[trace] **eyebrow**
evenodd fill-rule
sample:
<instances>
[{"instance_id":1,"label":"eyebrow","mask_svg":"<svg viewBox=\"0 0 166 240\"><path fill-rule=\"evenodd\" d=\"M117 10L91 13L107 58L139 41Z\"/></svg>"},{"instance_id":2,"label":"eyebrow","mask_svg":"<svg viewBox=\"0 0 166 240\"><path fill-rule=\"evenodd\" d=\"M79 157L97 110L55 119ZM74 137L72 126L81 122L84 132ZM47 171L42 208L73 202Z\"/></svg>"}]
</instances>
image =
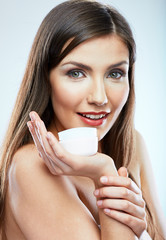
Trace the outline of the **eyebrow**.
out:
<instances>
[{"instance_id":1,"label":"eyebrow","mask_svg":"<svg viewBox=\"0 0 166 240\"><path fill-rule=\"evenodd\" d=\"M81 68L85 69L89 71L92 71L92 68L90 66L77 62L73 61L69 61L69 62L62 64L62 67L66 65L71 64ZM115 64L110 65L108 68L108 69L118 67L124 64L128 64L126 65L130 64L126 61L123 61L119 62Z\"/></svg>"}]
</instances>

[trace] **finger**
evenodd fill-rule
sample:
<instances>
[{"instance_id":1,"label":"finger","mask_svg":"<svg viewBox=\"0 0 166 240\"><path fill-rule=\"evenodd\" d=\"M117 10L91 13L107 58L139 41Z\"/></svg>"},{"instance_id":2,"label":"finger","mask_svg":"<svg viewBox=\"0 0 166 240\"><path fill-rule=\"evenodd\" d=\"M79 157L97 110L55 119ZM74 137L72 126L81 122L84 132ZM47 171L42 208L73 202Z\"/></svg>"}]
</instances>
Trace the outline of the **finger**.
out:
<instances>
[{"instance_id":1,"label":"finger","mask_svg":"<svg viewBox=\"0 0 166 240\"><path fill-rule=\"evenodd\" d=\"M54 175L62 175L63 173L63 171L53 162L55 161L51 161L53 160L48 158L48 156L46 160L48 162L51 167L50 172Z\"/></svg>"},{"instance_id":2,"label":"finger","mask_svg":"<svg viewBox=\"0 0 166 240\"><path fill-rule=\"evenodd\" d=\"M39 140L35 130L34 126L30 120L28 123L27 121L27 125L28 127L34 142L40 154L42 154L42 157L44 153Z\"/></svg>"},{"instance_id":3,"label":"finger","mask_svg":"<svg viewBox=\"0 0 166 240\"><path fill-rule=\"evenodd\" d=\"M31 122L29 121L27 124L29 128L31 134L35 144L39 152L39 156L43 159L46 165L52 174L57 175L58 173L58 175L62 173L61 169L57 168L59 167L54 164L56 163L54 163L49 159L48 158L46 155L44 150L43 147L41 140L41 139L37 130L36 124L35 121Z\"/></svg>"},{"instance_id":4,"label":"finger","mask_svg":"<svg viewBox=\"0 0 166 240\"><path fill-rule=\"evenodd\" d=\"M31 113L30 111L29 117L30 115L32 125L33 125L34 130L38 139L38 140L42 146L42 141L40 135L38 131L38 126L36 125L40 125L40 121L41 121L40 117L38 116L36 112L32 111ZM43 149L43 146L42 147Z\"/></svg>"},{"instance_id":5,"label":"finger","mask_svg":"<svg viewBox=\"0 0 166 240\"><path fill-rule=\"evenodd\" d=\"M101 183L106 184L104 185L119 186L124 187L129 189L133 191L138 194L142 194L141 191L135 183L135 182L130 179L130 178L118 176L102 176L100 179Z\"/></svg>"},{"instance_id":6,"label":"finger","mask_svg":"<svg viewBox=\"0 0 166 240\"><path fill-rule=\"evenodd\" d=\"M63 148L54 135L50 132L48 132L47 137L50 144L55 154L61 161L61 163L64 163L66 167L65 170L65 171L69 176L72 172L72 175L77 175L79 174L81 176L84 170L85 169L86 169L86 173L88 176L92 176L93 174L90 167L89 166L91 165L90 163L92 160L88 157L75 155L68 152ZM93 167L94 165L94 160L93 162ZM88 168L87 165L87 163L88 164Z\"/></svg>"},{"instance_id":7,"label":"finger","mask_svg":"<svg viewBox=\"0 0 166 240\"><path fill-rule=\"evenodd\" d=\"M48 161L44 151L43 150L43 149L40 142L39 143L38 135L37 137L36 132L33 124L31 124L33 123L29 121L28 123L27 121L27 125L28 127L34 142L41 158L42 158L52 174L53 172L53 168L52 163L51 165L49 161ZM57 168L56 170L58 172L59 172ZM55 165L54 168L55 170Z\"/></svg>"},{"instance_id":8,"label":"finger","mask_svg":"<svg viewBox=\"0 0 166 240\"><path fill-rule=\"evenodd\" d=\"M51 152L51 149L48 142L46 138L47 132L47 130L44 123L40 118L38 114L36 112L32 111L33 112L29 112L31 113L29 114L32 121L33 126L35 130L37 138L41 148L42 148L46 157L50 157L47 154L46 150L46 146Z\"/></svg>"},{"instance_id":9,"label":"finger","mask_svg":"<svg viewBox=\"0 0 166 240\"><path fill-rule=\"evenodd\" d=\"M126 188L122 187L102 187L104 188L97 189L95 190L94 195L98 198L103 198L120 199L124 199L129 201L143 208L145 207L145 201L143 200L141 195L134 192Z\"/></svg>"},{"instance_id":10,"label":"finger","mask_svg":"<svg viewBox=\"0 0 166 240\"><path fill-rule=\"evenodd\" d=\"M144 219L140 219L131 215L127 214L123 212L118 211L106 208L105 210L104 208L104 213L108 216L126 225L131 228L138 237L140 237L144 230L146 230L147 226L147 224L145 220Z\"/></svg>"},{"instance_id":11,"label":"finger","mask_svg":"<svg viewBox=\"0 0 166 240\"><path fill-rule=\"evenodd\" d=\"M37 138L38 136L39 141L41 141L40 137L41 138L39 131L40 124L41 126L43 123L43 128L46 136L47 132L47 130L44 123L36 112L32 111L33 112L30 112L29 116L30 116L32 123L33 126L36 132Z\"/></svg>"},{"instance_id":12,"label":"finger","mask_svg":"<svg viewBox=\"0 0 166 240\"><path fill-rule=\"evenodd\" d=\"M32 122L39 121L41 121L41 119L38 114L34 111L31 111L29 114L30 117Z\"/></svg>"},{"instance_id":13,"label":"finger","mask_svg":"<svg viewBox=\"0 0 166 240\"><path fill-rule=\"evenodd\" d=\"M43 148L45 153L47 157L50 162L50 163L55 169L59 168L61 173L66 171L67 166L60 158L59 160L59 155L58 157L56 152L54 152L54 151L48 140L48 136L47 138L48 133L45 126L44 122L41 119L39 123L39 117L37 121L35 121L38 129L38 133L40 137ZM55 140L56 139L55 137L52 133L52 137L53 135ZM58 145L59 143L57 139Z\"/></svg>"},{"instance_id":14,"label":"finger","mask_svg":"<svg viewBox=\"0 0 166 240\"><path fill-rule=\"evenodd\" d=\"M52 150L55 157L54 159L53 157L53 160L58 161L60 162L58 163L62 165L63 166L67 165L66 166L70 167L71 161L68 159L70 159L69 155L70 157L71 154L66 151L60 144L54 135L50 132L48 132L47 135L47 139ZM73 154L71 158L72 159L74 156Z\"/></svg>"},{"instance_id":15,"label":"finger","mask_svg":"<svg viewBox=\"0 0 166 240\"><path fill-rule=\"evenodd\" d=\"M34 129L35 127L37 133L38 139L40 142L43 148L46 155L47 155L47 151L49 150L49 154L52 150L49 143L48 144L47 135L47 130L44 123L36 112L32 111L31 113L30 111L30 117L34 126Z\"/></svg>"},{"instance_id":16,"label":"finger","mask_svg":"<svg viewBox=\"0 0 166 240\"><path fill-rule=\"evenodd\" d=\"M78 169L77 165L81 165L81 161L78 162L75 155L68 153L60 144L56 138L52 133L48 133L45 127L44 123L40 118L36 112L32 112L31 111L30 116L36 124L36 126L38 130L39 136L40 136L44 151L48 158L52 159L52 160L62 171L67 173L71 172L71 167L74 168ZM75 162L70 160L74 160L75 158Z\"/></svg>"},{"instance_id":17,"label":"finger","mask_svg":"<svg viewBox=\"0 0 166 240\"><path fill-rule=\"evenodd\" d=\"M143 219L144 219L146 214L145 215L145 210L142 208L126 200L110 199L106 199L102 200L98 200L97 202L97 206L100 208L107 208L116 210L121 211L122 211L138 218Z\"/></svg>"},{"instance_id":18,"label":"finger","mask_svg":"<svg viewBox=\"0 0 166 240\"><path fill-rule=\"evenodd\" d=\"M119 176L126 177L128 177L128 173L126 168L124 167L122 167L118 169L118 172Z\"/></svg>"}]
</instances>

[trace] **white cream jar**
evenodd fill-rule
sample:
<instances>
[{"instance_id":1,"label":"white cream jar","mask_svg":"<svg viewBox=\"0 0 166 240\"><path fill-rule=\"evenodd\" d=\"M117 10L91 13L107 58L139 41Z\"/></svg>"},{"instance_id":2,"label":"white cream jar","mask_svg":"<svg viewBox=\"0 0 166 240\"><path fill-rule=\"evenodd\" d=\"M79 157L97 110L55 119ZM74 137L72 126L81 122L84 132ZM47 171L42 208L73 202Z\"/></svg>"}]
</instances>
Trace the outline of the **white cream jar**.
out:
<instances>
[{"instance_id":1,"label":"white cream jar","mask_svg":"<svg viewBox=\"0 0 166 240\"><path fill-rule=\"evenodd\" d=\"M58 133L59 137L60 144L69 152L73 154L85 156L89 156L94 154L96 153L98 149L98 145L97 130L96 128L84 127L77 127L79 128L74 128L68 129Z\"/></svg>"}]
</instances>

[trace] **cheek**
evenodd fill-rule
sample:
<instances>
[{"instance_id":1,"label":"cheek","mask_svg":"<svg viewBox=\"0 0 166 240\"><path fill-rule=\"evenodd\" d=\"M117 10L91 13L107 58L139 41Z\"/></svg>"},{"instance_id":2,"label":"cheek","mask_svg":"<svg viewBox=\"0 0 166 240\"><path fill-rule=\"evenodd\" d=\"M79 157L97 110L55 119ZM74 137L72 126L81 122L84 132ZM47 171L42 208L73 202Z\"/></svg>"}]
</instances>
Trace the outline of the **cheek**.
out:
<instances>
[{"instance_id":1,"label":"cheek","mask_svg":"<svg viewBox=\"0 0 166 240\"><path fill-rule=\"evenodd\" d=\"M112 110L120 109L120 111L125 104L127 100L129 93L129 86L128 84L124 84L126 85L119 86L115 88L110 91L109 92L109 99L112 104L112 108L113 108Z\"/></svg>"},{"instance_id":2,"label":"cheek","mask_svg":"<svg viewBox=\"0 0 166 240\"><path fill-rule=\"evenodd\" d=\"M52 89L52 93L51 95L52 99L52 103L55 108L57 107L60 108L68 108L76 106L84 99L84 95L85 95L83 91L80 90L83 89L79 87L81 86L70 86L70 84L58 84L57 86L53 86Z\"/></svg>"}]
</instances>

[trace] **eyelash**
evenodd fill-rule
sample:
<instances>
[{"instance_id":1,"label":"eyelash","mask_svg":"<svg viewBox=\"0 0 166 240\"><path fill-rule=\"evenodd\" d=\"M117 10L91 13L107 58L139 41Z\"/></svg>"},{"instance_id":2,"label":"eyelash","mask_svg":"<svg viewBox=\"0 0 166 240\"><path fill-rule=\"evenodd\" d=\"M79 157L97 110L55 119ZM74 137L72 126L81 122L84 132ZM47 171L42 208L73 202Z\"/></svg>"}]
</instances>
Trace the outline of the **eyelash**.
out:
<instances>
[{"instance_id":1,"label":"eyelash","mask_svg":"<svg viewBox=\"0 0 166 240\"><path fill-rule=\"evenodd\" d=\"M85 75L83 71L78 69L72 69L74 70L69 70L66 75L74 79L79 79L83 77L85 77ZM80 73L84 76L80 77L79 77L77 78L78 77L73 77L72 74L75 73L77 73L75 72Z\"/></svg>"},{"instance_id":2,"label":"eyelash","mask_svg":"<svg viewBox=\"0 0 166 240\"><path fill-rule=\"evenodd\" d=\"M126 75L125 72L119 69L115 69L111 71L108 75L108 76L112 74L118 74L121 76L117 77L111 77L111 78L119 80L120 78L125 76Z\"/></svg>"},{"instance_id":3,"label":"eyelash","mask_svg":"<svg viewBox=\"0 0 166 240\"><path fill-rule=\"evenodd\" d=\"M71 69L73 70L69 70L66 74L68 76L72 78L73 79L80 79L86 76L84 72L82 70L78 69ZM121 76L117 77L112 77L114 76L110 77L111 78L116 80L120 80L122 76L123 77L125 76L125 72L120 69L114 69L110 71L107 77L108 79L109 77L108 76L112 74L117 74L115 75L119 74ZM75 76L77 77L72 76L73 73L77 73L80 74L81 72L82 76L81 77Z\"/></svg>"}]
</instances>

